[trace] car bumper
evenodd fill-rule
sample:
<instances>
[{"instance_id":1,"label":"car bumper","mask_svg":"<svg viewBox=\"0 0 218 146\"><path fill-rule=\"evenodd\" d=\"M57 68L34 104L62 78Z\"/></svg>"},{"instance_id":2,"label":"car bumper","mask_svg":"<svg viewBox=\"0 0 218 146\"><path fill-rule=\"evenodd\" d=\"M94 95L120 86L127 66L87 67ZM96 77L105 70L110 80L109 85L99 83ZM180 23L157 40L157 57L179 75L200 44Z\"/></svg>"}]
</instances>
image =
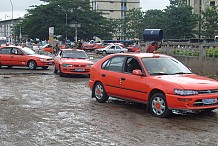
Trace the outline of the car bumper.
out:
<instances>
[{"instance_id":1,"label":"car bumper","mask_svg":"<svg viewBox=\"0 0 218 146\"><path fill-rule=\"evenodd\" d=\"M39 61L38 63L37 61L37 66L43 66L41 67L46 66L52 66L53 65L53 61Z\"/></svg>"},{"instance_id":2,"label":"car bumper","mask_svg":"<svg viewBox=\"0 0 218 146\"><path fill-rule=\"evenodd\" d=\"M170 95L166 95L167 102L168 106L169 109L186 110L204 110L214 108L218 108L218 102L214 103L208 104L203 103L203 99L216 99L217 102L218 100L218 95L216 94L211 94L207 95L203 94L202 95L184 96Z\"/></svg>"},{"instance_id":3,"label":"car bumper","mask_svg":"<svg viewBox=\"0 0 218 146\"><path fill-rule=\"evenodd\" d=\"M61 69L62 73L67 74L90 74L90 68L82 68L68 67L61 67Z\"/></svg>"}]
</instances>

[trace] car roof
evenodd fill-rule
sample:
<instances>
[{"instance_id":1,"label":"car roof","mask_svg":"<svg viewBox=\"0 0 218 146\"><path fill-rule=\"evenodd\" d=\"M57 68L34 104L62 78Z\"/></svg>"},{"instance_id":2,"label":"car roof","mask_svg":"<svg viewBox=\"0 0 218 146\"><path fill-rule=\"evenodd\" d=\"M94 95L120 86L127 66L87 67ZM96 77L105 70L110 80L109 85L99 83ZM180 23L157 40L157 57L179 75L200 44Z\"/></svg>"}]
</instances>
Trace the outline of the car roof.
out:
<instances>
[{"instance_id":1,"label":"car roof","mask_svg":"<svg viewBox=\"0 0 218 146\"><path fill-rule=\"evenodd\" d=\"M119 53L108 55L111 56L119 56L117 55L121 56L119 55L128 56L132 56L140 58L145 58L143 57L151 58L155 58L168 57L172 57L170 56L158 53L144 53L138 52L140 53L131 52L127 52L129 53Z\"/></svg>"}]
</instances>

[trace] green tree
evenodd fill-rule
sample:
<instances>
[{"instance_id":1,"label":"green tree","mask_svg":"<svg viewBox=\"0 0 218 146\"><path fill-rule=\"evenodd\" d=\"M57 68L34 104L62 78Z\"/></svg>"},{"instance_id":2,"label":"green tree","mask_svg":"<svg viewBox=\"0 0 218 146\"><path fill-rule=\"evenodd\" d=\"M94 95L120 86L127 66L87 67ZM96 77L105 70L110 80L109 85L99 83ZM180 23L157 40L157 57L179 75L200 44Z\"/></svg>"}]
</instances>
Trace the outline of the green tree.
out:
<instances>
[{"instance_id":1,"label":"green tree","mask_svg":"<svg viewBox=\"0 0 218 146\"><path fill-rule=\"evenodd\" d=\"M165 26L165 38L172 39L187 39L193 37L194 37L195 32L194 28L196 28L197 24L197 18L196 14L192 14L192 7L185 5L176 6L174 5L169 5L165 11L165 18L164 22Z\"/></svg>"},{"instance_id":2,"label":"green tree","mask_svg":"<svg viewBox=\"0 0 218 146\"><path fill-rule=\"evenodd\" d=\"M203 36L210 38L214 38L214 36L217 32L218 34L218 7L211 7L213 8L208 8L203 12L202 13L203 16L202 21L202 32Z\"/></svg>"},{"instance_id":3,"label":"green tree","mask_svg":"<svg viewBox=\"0 0 218 146\"><path fill-rule=\"evenodd\" d=\"M114 32L113 27L111 27L112 23L101 15L101 13L95 12L90 10L90 6L88 0L54 0L48 1L49 3L44 5L36 6L35 5L33 9L29 9L27 14L25 15L22 26L26 27L25 28L25 32L32 38L48 39L48 27L55 27L55 34L65 36L67 31L68 38L72 40L75 35L75 28L69 26L76 22L81 24L81 28L78 28L78 38L85 39L90 39L94 36L97 36L103 39L112 37L112 33ZM67 26L66 23L66 17L67 19Z\"/></svg>"},{"instance_id":4,"label":"green tree","mask_svg":"<svg viewBox=\"0 0 218 146\"><path fill-rule=\"evenodd\" d=\"M124 32L127 34L125 34L127 38L135 39L136 38L140 38L143 31L143 18L144 12L141 11L141 9L132 9L127 11L127 14L124 21L126 21L122 24L126 24L122 27L125 27L126 31Z\"/></svg>"}]
</instances>

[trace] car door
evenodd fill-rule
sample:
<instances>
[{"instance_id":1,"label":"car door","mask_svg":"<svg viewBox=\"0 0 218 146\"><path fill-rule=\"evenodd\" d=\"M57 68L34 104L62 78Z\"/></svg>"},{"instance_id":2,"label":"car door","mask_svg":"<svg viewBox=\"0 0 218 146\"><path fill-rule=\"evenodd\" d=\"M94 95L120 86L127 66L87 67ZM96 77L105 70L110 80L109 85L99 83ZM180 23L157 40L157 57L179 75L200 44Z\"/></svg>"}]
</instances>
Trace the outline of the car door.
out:
<instances>
[{"instance_id":1,"label":"car door","mask_svg":"<svg viewBox=\"0 0 218 146\"><path fill-rule=\"evenodd\" d=\"M115 51L115 53L120 53L121 51L121 47L120 46L116 46Z\"/></svg>"},{"instance_id":2,"label":"car door","mask_svg":"<svg viewBox=\"0 0 218 146\"><path fill-rule=\"evenodd\" d=\"M132 72L133 70L138 69L144 72L140 63L136 58L131 57L127 57L126 61L125 59L124 71L121 76L120 79L120 92L121 96L127 98L131 100L136 100L141 102L145 102L148 93L148 89L146 85L146 77L144 76L133 75Z\"/></svg>"},{"instance_id":3,"label":"car door","mask_svg":"<svg viewBox=\"0 0 218 146\"><path fill-rule=\"evenodd\" d=\"M107 53L115 53L115 46L111 46L107 49Z\"/></svg>"},{"instance_id":4,"label":"car door","mask_svg":"<svg viewBox=\"0 0 218 146\"><path fill-rule=\"evenodd\" d=\"M1 49L0 50L0 63L3 65L7 65L5 66L9 65L13 65L10 63L12 63L11 60L11 49L13 48L9 47L5 47Z\"/></svg>"},{"instance_id":5,"label":"car door","mask_svg":"<svg viewBox=\"0 0 218 146\"><path fill-rule=\"evenodd\" d=\"M120 96L120 78L122 74L121 72L123 65L123 61L124 63L125 56L117 56L108 60L103 63L102 68L101 78L102 82L104 85L106 91L108 95L118 97Z\"/></svg>"},{"instance_id":6,"label":"car door","mask_svg":"<svg viewBox=\"0 0 218 146\"><path fill-rule=\"evenodd\" d=\"M25 54L18 48L12 47L11 53L10 56L11 65L20 66L26 66L27 64L27 58Z\"/></svg>"}]
</instances>

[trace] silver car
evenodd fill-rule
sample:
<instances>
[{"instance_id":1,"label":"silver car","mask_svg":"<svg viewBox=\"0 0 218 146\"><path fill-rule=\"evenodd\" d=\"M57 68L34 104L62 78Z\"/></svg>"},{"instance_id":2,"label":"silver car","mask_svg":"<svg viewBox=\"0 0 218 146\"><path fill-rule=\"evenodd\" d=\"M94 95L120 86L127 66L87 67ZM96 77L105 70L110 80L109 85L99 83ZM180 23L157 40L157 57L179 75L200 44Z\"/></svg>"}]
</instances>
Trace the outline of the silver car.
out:
<instances>
[{"instance_id":1,"label":"silver car","mask_svg":"<svg viewBox=\"0 0 218 146\"><path fill-rule=\"evenodd\" d=\"M105 54L103 55L107 54L118 53L123 53L128 52L128 49L124 48L120 47L122 46L116 45L108 45L110 46L105 46L107 47L99 49L95 49L95 52L98 54Z\"/></svg>"}]
</instances>

